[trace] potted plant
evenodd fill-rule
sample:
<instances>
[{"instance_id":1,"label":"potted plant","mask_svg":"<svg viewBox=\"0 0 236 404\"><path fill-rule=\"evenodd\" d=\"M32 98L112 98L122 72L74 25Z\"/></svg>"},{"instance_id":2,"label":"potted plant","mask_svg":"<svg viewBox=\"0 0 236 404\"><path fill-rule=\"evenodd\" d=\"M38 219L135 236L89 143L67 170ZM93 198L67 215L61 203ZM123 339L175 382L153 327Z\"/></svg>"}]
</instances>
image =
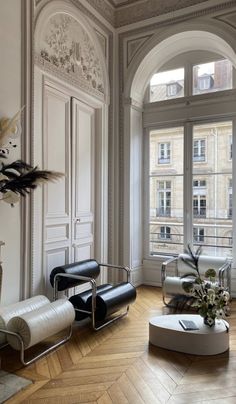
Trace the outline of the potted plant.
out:
<instances>
[{"instance_id":1,"label":"potted plant","mask_svg":"<svg viewBox=\"0 0 236 404\"><path fill-rule=\"evenodd\" d=\"M198 312L203 318L205 324L211 327L215 324L215 319L221 319L229 315L229 305L230 297L229 292L216 281L216 271L210 268L206 271L203 278L202 277L199 270L199 260L201 253L201 248L200 246L194 254L190 247L188 245L189 258L182 258L184 262L185 262L195 271L184 275L194 277L194 282L183 282L183 287L186 292L190 293L194 300L192 306L196 308Z\"/></svg>"}]
</instances>

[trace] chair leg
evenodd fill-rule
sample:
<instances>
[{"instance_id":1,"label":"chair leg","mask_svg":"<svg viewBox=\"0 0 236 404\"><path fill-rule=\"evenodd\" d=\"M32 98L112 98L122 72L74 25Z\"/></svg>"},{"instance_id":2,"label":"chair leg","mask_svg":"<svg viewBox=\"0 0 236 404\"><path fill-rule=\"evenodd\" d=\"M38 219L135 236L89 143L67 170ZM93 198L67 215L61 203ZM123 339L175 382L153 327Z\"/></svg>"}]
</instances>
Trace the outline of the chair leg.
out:
<instances>
[{"instance_id":1,"label":"chair leg","mask_svg":"<svg viewBox=\"0 0 236 404\"><path fill-rule=\"evenodd\" d=\"M0 329L0 332L4 332L3 333L15 336L18 340L20 344L20 360L23 365L26 366L32 363L46 354L50 352L56 348L63 344L69 340L72 334L72 325L68 328L68 332L67 335L57 342L47 349L46 349L39 354L26 361L25 358L25 352L23 340L19 334L9 331Z\"/></svg>"}]
</instances>

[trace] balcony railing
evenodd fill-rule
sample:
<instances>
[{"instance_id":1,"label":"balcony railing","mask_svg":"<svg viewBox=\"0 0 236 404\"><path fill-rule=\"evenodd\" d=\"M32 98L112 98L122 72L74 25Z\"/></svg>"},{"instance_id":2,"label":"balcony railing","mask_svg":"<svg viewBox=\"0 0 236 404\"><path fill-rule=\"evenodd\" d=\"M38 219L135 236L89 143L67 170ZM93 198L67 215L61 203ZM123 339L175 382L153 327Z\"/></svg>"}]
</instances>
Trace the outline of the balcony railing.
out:
<instances>
[{"instance_id":1,"label":"balcony railing","mask_svg":"<svg viewBox=\"0 0 236 404\"><path fill-rule=\"evenodd\" d=\"M170 253L173 252L173 247L175 244L177 249L178 248L180 253L182 251L182 247L177 247L178 246L183 246L183 242L184 234L165 233L166 237L162 237L165 235L159 232L150 232L150 254L153 255L161 253L161 246L165 246L165 250L169 244ZM232 249L232 237L208 235L204 235L204 241L200 241L201 236L199 236L199 241L193 237L193 245L200 245L205 248L206 252L207 248L228 249L226 250Z\"/></svg>"}]
</instances>

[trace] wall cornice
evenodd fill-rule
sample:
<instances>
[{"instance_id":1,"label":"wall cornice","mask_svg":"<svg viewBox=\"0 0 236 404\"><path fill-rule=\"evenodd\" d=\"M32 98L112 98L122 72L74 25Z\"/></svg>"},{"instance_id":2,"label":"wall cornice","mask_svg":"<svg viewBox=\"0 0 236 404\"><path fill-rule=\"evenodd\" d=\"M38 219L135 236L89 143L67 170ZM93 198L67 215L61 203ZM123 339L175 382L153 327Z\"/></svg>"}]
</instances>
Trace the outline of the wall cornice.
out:
<instances>
[{"instance_id":1,"label":"wall cornice","mask_svg":"<svg viewBox=\"0 0 236 404\"><path fill-rule=\"evenodd\" d=\"M236 0L182 0L178 1L174 0L169 0L165 2L160 2L156 0L148 0L140 2L135 1L124 5L115 7L107 1L101 0L85 0L95 10L110 24L115 28L120 28L124 27L127 31L131 29L130 25L137 23L151 24L155 18L164 20L168 22L178 22L187 18L191 18L200 17L212 13L217 12L236 6ZM77 7L85 9L82 0L68 0ZM35 0L35 3L38 9L47 2L51 0ZM90 11L90 18L92 17L92 13Z\"/></svg>"},{"instance_id":2,"label":"wall cornice","mask_svg":"<svg viewBox=\"0 0 236 404\"><path fill-rule=\"evenodd\" d=\"M147 0L146 4L135 5L131 5L124 10L116 10L115 26L118 28L157 17L163 16L168 22L173 21L177 18L178 19L188 14L188 18L192 18L197 17L222 10L236 5L235 0L231 0L223 1L219 0L216 5L216 1L208 0L185 0L177 2L173 0L169 0L168 2L158 2L155 0Z\"/></svg>"}]
</instances>

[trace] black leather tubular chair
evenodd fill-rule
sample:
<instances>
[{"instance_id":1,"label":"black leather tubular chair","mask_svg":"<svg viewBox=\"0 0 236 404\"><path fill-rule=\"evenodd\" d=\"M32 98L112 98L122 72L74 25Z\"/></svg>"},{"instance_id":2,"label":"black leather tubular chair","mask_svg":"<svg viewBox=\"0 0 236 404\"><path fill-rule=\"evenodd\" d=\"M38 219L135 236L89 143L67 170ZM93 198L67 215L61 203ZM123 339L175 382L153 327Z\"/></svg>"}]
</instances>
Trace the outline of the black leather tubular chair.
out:
<instances>
[{"instance_id":1,"label":"black leather tubular chair","mask_svg":"<svg viewBox=\"0 0 236 404\"><path fill-rule=\"evenodd\" d=\"M57 267L53 269L50 275L50 282L54 289L54 300L58 300L58 291L65 291L80 285L86 282L90 283L90 289L72 296L68 299L74 307L76 313L75 320L80 321L91 316L93 329L97 331L114 321L128 314L129 305L135 301L136 297L136 289L130 282L130 269L127 267L108 264L102 264L93 259L89 259ZM97 286L96 280L100 274L101 268L105 268L110 269L123 270L126 274L126 281L115 285L109 284L105 284ZM125 311L120 312L124 307Z\"/></svg>"}]
</instances>

